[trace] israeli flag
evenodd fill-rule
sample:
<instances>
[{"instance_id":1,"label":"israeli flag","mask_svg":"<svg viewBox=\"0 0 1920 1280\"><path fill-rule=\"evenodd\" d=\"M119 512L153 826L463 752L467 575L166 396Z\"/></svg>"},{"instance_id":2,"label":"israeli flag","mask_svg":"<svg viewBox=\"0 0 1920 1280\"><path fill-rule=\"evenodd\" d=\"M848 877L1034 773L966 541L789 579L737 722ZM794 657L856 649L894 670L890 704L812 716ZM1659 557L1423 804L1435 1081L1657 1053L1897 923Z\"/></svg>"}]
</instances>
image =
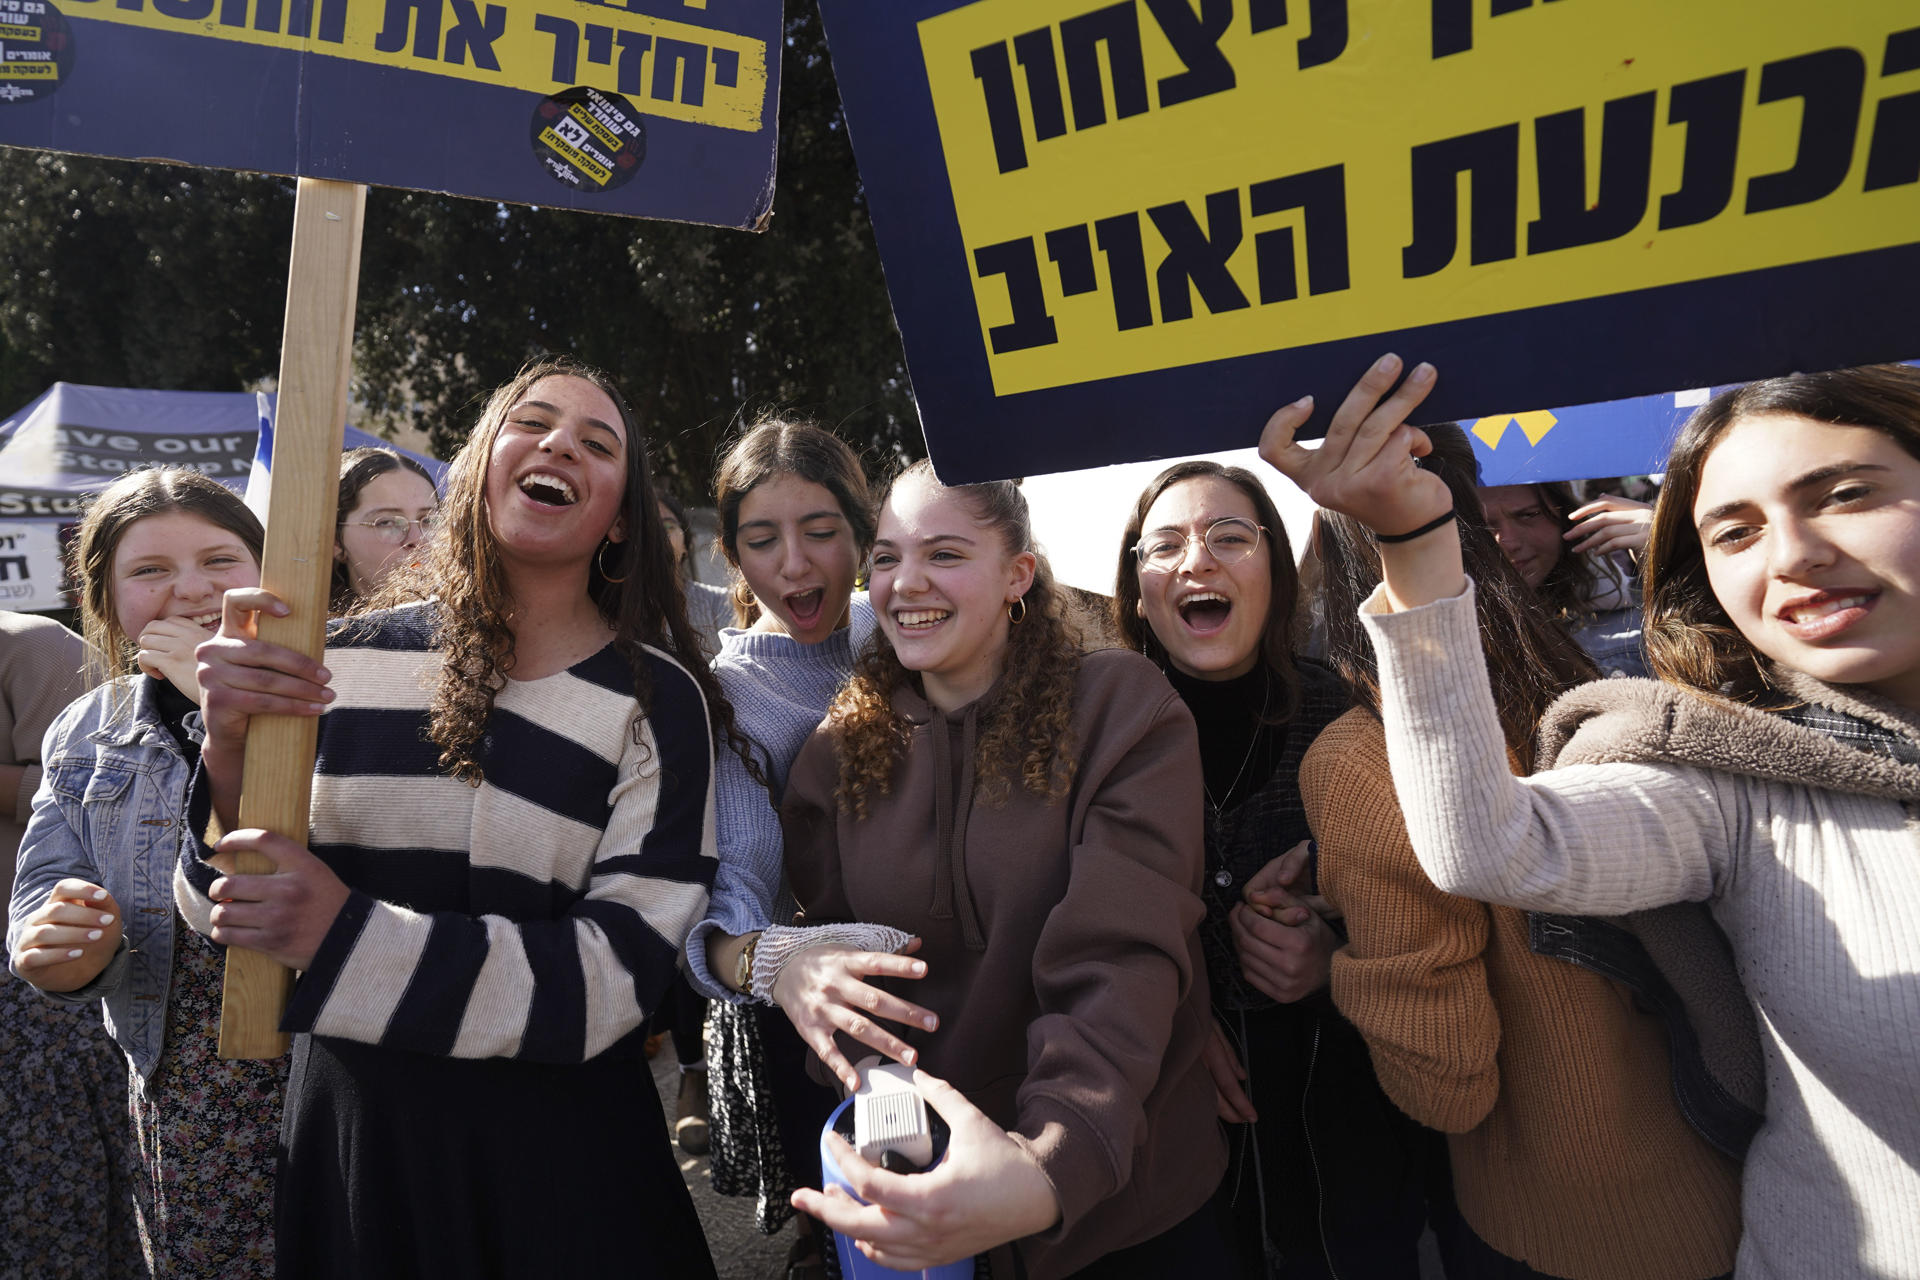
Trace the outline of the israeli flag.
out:
<instances>
[{"instance_id":1,"label":"israeli flag","mask_svg":"<svg viewBox=\"0 0 1920 1280\"><path fill-rule=\"evenodd\" d=\"M244 493L244 502L264 525L269 511L271 480L271 464L273 452L273 404L265 392L256 392L258 435L255 452Z\"/></svg>"}]
</instances>

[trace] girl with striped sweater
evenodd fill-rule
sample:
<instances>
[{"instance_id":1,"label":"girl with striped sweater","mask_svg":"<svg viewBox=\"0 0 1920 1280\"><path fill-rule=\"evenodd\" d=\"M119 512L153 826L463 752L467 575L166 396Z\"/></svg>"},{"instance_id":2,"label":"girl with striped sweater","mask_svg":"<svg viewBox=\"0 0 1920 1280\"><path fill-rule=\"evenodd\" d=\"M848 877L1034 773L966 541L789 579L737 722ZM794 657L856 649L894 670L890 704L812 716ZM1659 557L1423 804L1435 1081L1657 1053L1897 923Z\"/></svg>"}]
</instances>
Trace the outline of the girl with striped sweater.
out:
<instances>
[{"instance_id":1,"label":"girl with striped sweater","mask_svg":"<svg viewBox=\"0 0 1920 1280\"><path fill-rule=\"evenodd\" d=\"M220 943L254 948L302 972L282 1025L296 1033L276 1214L277 1256L282 1276L712 1275L712 1265L647 1078L640 1027L674 976L684 935L703 912L713 873L712 742L730 723L685 617L639 431L616 388L599 372L551 360L532 365L495 394L451 470L444 513L425 563L389 586L384 602L417 600L336 625L323 665L252 637L251 613L286 611L264 590L228 594L220 636L201 650L208 736L188 815L196 838L213 816L228 833L214 848L193 841L176 889L188 919ZM258 713L321 714L309 843L233 827L248 718ZM278 875L223 875L216 863L240 848L270 855Z\"/></svg>"}]
</instances>

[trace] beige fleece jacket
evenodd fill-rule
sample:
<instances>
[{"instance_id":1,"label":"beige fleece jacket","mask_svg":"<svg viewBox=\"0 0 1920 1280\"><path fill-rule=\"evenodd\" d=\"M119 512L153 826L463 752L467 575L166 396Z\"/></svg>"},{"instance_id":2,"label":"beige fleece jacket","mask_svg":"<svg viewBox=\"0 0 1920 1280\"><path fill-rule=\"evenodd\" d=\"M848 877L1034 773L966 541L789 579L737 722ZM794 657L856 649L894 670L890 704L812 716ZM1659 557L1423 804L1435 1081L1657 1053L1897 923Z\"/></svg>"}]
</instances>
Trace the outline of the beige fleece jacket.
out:
<instances>
[{"instance_id":1,"label":"beige fleece jacket","mask_svg":"<svg viewBox=\"0 0 1920 1280\"><path fill-rule=\"evenodd\" d=\"M1461 596L1390 614L1379 592L1361 610L1379 659L1391 772L1420 862L1436 885L1450 892L1513 906L1590 915L1615 915L1683 901L1705 901L1731 944L1740 978L1757 1015L1765 1060L1766 1120L1748 1154L1743 1195L1745 1227L1736 1269L1743 1280L1857 1276L1920 1280L1920 813L1920 771L1762 712L1732 707L1650 681L1615 680L1573 691L1575 728L1560 759L1599 759L1517 780L1508 772L1469 587ZM1920 720L1858 694L1806 682L1805 695L1920 741Z\"/></svg>"}]
</instances>

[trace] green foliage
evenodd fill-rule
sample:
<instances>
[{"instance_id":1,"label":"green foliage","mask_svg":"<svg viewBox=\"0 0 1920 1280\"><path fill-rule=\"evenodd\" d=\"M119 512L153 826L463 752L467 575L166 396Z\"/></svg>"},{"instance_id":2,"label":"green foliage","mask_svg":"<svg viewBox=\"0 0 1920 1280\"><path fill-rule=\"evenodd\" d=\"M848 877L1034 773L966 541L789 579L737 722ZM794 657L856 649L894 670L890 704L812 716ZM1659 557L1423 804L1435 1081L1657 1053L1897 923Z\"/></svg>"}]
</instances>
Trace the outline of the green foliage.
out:
<instances>
[{"instance_id":1,"label":"green foliage","mask_svg":"<svg viewBox=\"0 0 1920 1280\"><path fill-rule=\"evenodd\" d=\"M781 145L774 218L763 234L509 206L414 192L371 191L360 281L354 393L372 416L424 427L442 457L458 448L487 392L535 354L563 350L608 370L626 391L649 436L664 480L691 501L705 501L712 465L729 429L768 409L807 414L839 432L881 464L924 451L817 13L807 4L789 16L781 88ZM240 389L276 372L293 190L285 179L0 150L0 199L11 234L0 241L0 402L8 411L58 380L165 388Z\"/></svg>"},{"instance_id":2,"label":"green foliage","mask_svg":"<svg viewBox=\"0 0 1920 1280\"><path fill-rule=\"evenodd\" d=\"M0 247L0 412L10 412L57 380L170 389L239 389L277 369L292 211L292 184L284 180L166 165L129 163L0 148L0 202L8 232Z\"/></svg>"}]
</instances>

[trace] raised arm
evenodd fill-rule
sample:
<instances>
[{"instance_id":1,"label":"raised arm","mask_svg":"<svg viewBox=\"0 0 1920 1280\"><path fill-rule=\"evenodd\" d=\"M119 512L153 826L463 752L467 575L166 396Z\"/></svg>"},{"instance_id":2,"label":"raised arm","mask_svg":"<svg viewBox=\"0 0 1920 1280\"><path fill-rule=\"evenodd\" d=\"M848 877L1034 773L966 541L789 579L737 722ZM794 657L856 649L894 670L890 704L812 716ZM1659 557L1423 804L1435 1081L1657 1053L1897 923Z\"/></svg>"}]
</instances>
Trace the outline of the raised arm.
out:
<instances>
[{"instance_id":1,"label":"raised arm","mask_svg":"<svg viewBox=\"0 0 1920 1280\"><path fill-rule=\"evenodd\" d=\"M1435 383L1431 366L1420 366L1395 390L1400 361L1387 356L1370 370L1336 412L1323 447L1311 451L1292 442L1311 405L1300 401L1273 414L1262 437L1260 453L1322 506L1353 516L1380 535L1384 583L1361 609L1379 663L1384 720L1395 788L1423 869L1444 890L1491 902L1587 914L1612 914L1710 896L1730 862L1734 837L1717 801L1715 776L1701 770L1666 766L1608 765L1560 770L1524 781L1512 777L1481 649L1480 635L1445 482L1415 465L1431 448L1424 433L1405 422Z\"/></svg>"}]
</instances>

